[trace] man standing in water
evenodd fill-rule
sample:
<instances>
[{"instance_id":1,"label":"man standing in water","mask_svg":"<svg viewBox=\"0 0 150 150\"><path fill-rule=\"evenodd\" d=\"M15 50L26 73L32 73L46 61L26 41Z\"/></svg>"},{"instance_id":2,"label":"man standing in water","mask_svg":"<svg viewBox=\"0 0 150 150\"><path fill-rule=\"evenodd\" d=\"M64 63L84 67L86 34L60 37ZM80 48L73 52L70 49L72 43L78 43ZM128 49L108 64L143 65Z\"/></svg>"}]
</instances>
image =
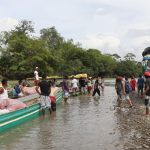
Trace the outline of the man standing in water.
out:
<instances>
[{"instance_id":1,"label":"man standing in water","mask_svg":"<svg viewBox=\"0 0 150 150\"><path fill-rule=\"evenodd\" d=\"M77 79L75 79L74 75L71 83L72 83L72 85L73 95L76 96L77 96L77 93L78 83Z\"/></svg>"},{"instance_id":2,"label":"man standing in water","mask_svg":"<svg viewBox=\"0 0 150 150\"><path fill-rule=\"evenodd\" d=\"M34 82L35 86L37 86L39 82L39 78L38 67L36 67L34 73L34 80L35 78Z\"/></svg>"},{"instance_id":3,"label":"man standing in water","mask_svg":"<svg viewBox=\"0 0 150 150\"><path fill-rule=\"evenodd\" d=\"M81 92L81 94L85 94L86 92L85 83L85 79L81 77L79 80L79 84Z\"/></svg>"},{"instance_id":4,"label":"man standing in water","mask_svg":"<svg viewBox=\"0 0 150 150\"><path fill-rule=\"evenodd\" d=\"M100 84L98 78L96 78L96 80L94 84L94 88L93 95L94 97L96 93L100 96L100 89L99 88Z\"/></svg>"},{"instance_id":5,"label":"man standing in water","mask_svg":"<svg viewBox=\"0 0 150 150\"><path fill-rule=\"evenodd\" d=\"M129 94L132 90L127 77L126 79L125 77L125 80L122 76L118 76L116 79L116 81L115 86L118 97L117 101L118 103L118 107L121 107L122 99L127 100L130 106L131 109L133 105L131 100L129 96ZM123 96L124 94L124 98Z\"/></svg>"},{"instance_id":6,"label":"man standing in water","mask_svg":"<svg viewBox=\"0 0 150 150\"><path fill-rule=\"evenodd\" d=\"M117 107L120 107L121 106L122 96L122 95L126 93L124 92L125 93L122 92L126 90L123 90L122 76L121 78L121 76L117 76L116 78L115 87L118 98L117 99L117 104L118 102Z\"/></svg>"},{"instance_id":7,"label":"man standing in water","mask_svg":"<svg viewBox=\"0 0 150 150\"><path fill-rule=\"evenodd\" d=\"M67 102L69 95L69 83L68 78L69 77L65 76L63 82L62 83L62 87L64 94L64 98L65 104Z\"/></svg>"},{"instance_id":8,"label":"man standing in water","mask_svg":"<svg viewBox=\"0 0 150 150\"><path fill-rule=\"evenodd\" d=\"M131 109L133 105L129 95L132 90L132 88L129 82L127 76L125 79L125 94L126 92L125 98L128 102L130 106Z\"/></svg>"},{"instance_id":9,"label":"man standing in water","mask_svg":"<svg viewBox=\"0 0 150 150\"><path fill-rule=\"evenodd\" d=\"M36 88L37 93L41 94L40 95L40 103L43 115L44 117L45 113L45 109L48 108L49 110L50 115L52 113L51 104L50 96L51 90L51 86L49 82L47 81L46 80L46 76L44 73L42 76L42 81L40 82L39 83L37 87ZM40 87L40 91L39 89Z\"/></svg>"}]
</instances>

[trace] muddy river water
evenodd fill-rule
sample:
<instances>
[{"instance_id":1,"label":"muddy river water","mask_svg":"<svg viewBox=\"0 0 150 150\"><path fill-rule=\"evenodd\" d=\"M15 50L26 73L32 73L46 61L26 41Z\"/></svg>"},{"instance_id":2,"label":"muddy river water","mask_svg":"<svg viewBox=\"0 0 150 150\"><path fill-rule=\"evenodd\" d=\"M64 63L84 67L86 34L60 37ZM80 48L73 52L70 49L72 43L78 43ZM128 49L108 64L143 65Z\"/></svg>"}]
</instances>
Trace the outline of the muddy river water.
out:
<instances>
[{"instance_id":1,"label":"muddy river water","mask_svg":"<svg viewBox=\"0 0 150 150\"><path fill-rule=\"evenodd\" d=\"M21 125L5 133L0 135L0 150L61 150L123 150L123 144L127 139L128 137L125 138L121 131L118 127L121 125L119 117L118 117L116 109L113 108L116 103L116 94L115 90L113 86L106 86L103 94L99 97L97 96L93 98L89 96L84 95L76 97L72 97L68 100L68 104L61 103L56 113L53 113L49 118L48 114L45 119L38 118Z\"/></svg>"}]
</instances>

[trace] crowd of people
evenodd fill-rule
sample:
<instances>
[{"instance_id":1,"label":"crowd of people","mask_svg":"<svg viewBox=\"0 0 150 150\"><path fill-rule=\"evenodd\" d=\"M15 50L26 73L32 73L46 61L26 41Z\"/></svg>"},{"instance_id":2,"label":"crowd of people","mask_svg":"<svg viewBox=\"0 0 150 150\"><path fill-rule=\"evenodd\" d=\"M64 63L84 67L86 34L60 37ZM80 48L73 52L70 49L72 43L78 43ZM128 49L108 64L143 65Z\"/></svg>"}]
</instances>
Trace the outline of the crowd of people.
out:
<instances>
[{"instance_id":1,"label":"crowd of people","mask_svg":"<svg viewBox=\"0 0 150 150\"><path fill-rule=\"evenodd\" d=\"M95 96L96 92L97 93L99 97L102 94L100 94L101 92L100 91L104 92L104 78L102 77L98 77L94 78L90 77L81 77L78 79L77 79L74 77L73 77L70 79L69 80L67 76L65 76L62 83L62 87L64 94L64 100L66 103L70 93L74 96L77 96L79 94L88 94L88 96Z\"/></svg>"},{"instance_id":2,"label":"crowd of people","mask_svg":"<svg viewBox=\"0 0 150 150\"><path fill-rule=\"evenodd\" d=\"M148 115L149 113L149 107L150 91L150 74L149 72L145 72L144 74L144 78L142 75L139 75L138 79L136 80L134 76L131 77L130 82L129 79L127 77L123 76L117 76L116 79L115 86L116 92L118 96L117 101L118 102L117 107L119 107L120 109L123 100L127 100L128 104L129 102L129 107L132 108L133 106L133 102L130 97L130 93L134 93L137 89L138 97L144 99L145 101L145 114Z\"/></svg>"},{"instance_id":3,"label":"crowd of people","mask_svg":"<svg viewBox=\"0 0 150 150\"><path fill-rule=\"evenodd\" d=\"M145 100L146 112L147 116L149 113L149 109L150 89L150 73L145 73L143 78L140 74L137 80L133 75L130 80L127 77L123 76L117 76L116 79L115 86L116 92L118 96L117 101L117 107L121 108L122 102L123 100L127 100L128 104L131 109L133 107L133 103L130 97L130 93L132 92L132 93L136 91L137 89L138 97L146 99ZM40 79L38 71L38 67L36 67L34 73L34 86L28 88L29 84L26 80L19 80L17 84L14 87L12 91L13 95L13 98L16 98L32 94L37 93L40 95L40 100L41 108L44 115L45 113L45 108L48 108L50 113L52 112L51 107L51 101L50 97L51 89L52 85L54 88L56 85L56 81L55 79L47 80L46 78L46 74L44 74L43 73L41 81ZM73 76L71 79L66 76L64 76L64 78L62 82L61 81L61 85L64 95L64 102L66 103L71 93L73 96L77 96L79 94L86 94L89 96L93 96L97 93L99 97L104 91L105 86L103 77L81 77L77 79ZM0 102L8 98L7 84L7 80L3 79L1 84L0 85Z\"/></svg>"}]
</instances>

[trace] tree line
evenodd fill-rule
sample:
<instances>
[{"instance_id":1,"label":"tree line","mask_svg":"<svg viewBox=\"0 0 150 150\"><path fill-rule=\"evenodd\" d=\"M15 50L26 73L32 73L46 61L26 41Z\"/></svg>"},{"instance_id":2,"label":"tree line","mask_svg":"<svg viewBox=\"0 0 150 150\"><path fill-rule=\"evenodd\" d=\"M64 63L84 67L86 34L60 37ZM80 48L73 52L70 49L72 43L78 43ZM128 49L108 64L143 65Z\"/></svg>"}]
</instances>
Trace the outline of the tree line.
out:
<instances>
[{"instance_id":1,"label":"tree line","mask_svg":"<svg viewBox=\"0 0 150 150\"><path fill-rule=\"evenodd\" d=\"M115 75L122 74L129 76L133 75L137 76L137 75L142 73L142 68L141 63L135 62L135 55L129 52L122 61L121 57L117 54L102 54L100 50L96 49L83 49L80 43L76 43L71 39L67 40L59 34L55 27L44 28L40 30L40 36L38 37L34 35L34 29L32 21L22 20L15 28L10 31L5 31L1 32L0 37L0 75L6 77L10 79L24 78L29 77L33 77L33 71L36 66L40 67L40 72L45 72L49 75L59 75L57 76L71 75L81 73L86 73L91 76L95 76L100 75L110 77L114 77Z\"/></svg>"}]
</instances>

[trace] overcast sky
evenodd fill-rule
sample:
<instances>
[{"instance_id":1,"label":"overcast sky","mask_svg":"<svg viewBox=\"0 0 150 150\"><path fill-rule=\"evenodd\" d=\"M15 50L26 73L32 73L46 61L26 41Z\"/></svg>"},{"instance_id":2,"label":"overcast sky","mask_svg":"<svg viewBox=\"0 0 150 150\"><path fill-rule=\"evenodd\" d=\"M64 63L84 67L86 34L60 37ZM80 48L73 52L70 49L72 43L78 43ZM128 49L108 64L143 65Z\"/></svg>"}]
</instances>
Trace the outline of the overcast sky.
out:
<instances>
[{"instance_id":1,"label":"overcast sky","mask_svg":"<svg viewBox=\"0 0 150 150\"><path fill-rule=\"evenodd\" d=\"M39 34L40 29L48 27L55 26L58 32L66 39L72 38L75 42L81 43L83 48L94 48L98 49L103 53L111 53L109 54L117 53L121 56L123 56L129 52L136 54L136 59L140 61L142 58L141 54L144 49L150 45L150 0L0 0L0 31L9 30L13 28L18 22L20 20L26 19L32 21L37 34Z\"/></svg>"}]
</instances>

